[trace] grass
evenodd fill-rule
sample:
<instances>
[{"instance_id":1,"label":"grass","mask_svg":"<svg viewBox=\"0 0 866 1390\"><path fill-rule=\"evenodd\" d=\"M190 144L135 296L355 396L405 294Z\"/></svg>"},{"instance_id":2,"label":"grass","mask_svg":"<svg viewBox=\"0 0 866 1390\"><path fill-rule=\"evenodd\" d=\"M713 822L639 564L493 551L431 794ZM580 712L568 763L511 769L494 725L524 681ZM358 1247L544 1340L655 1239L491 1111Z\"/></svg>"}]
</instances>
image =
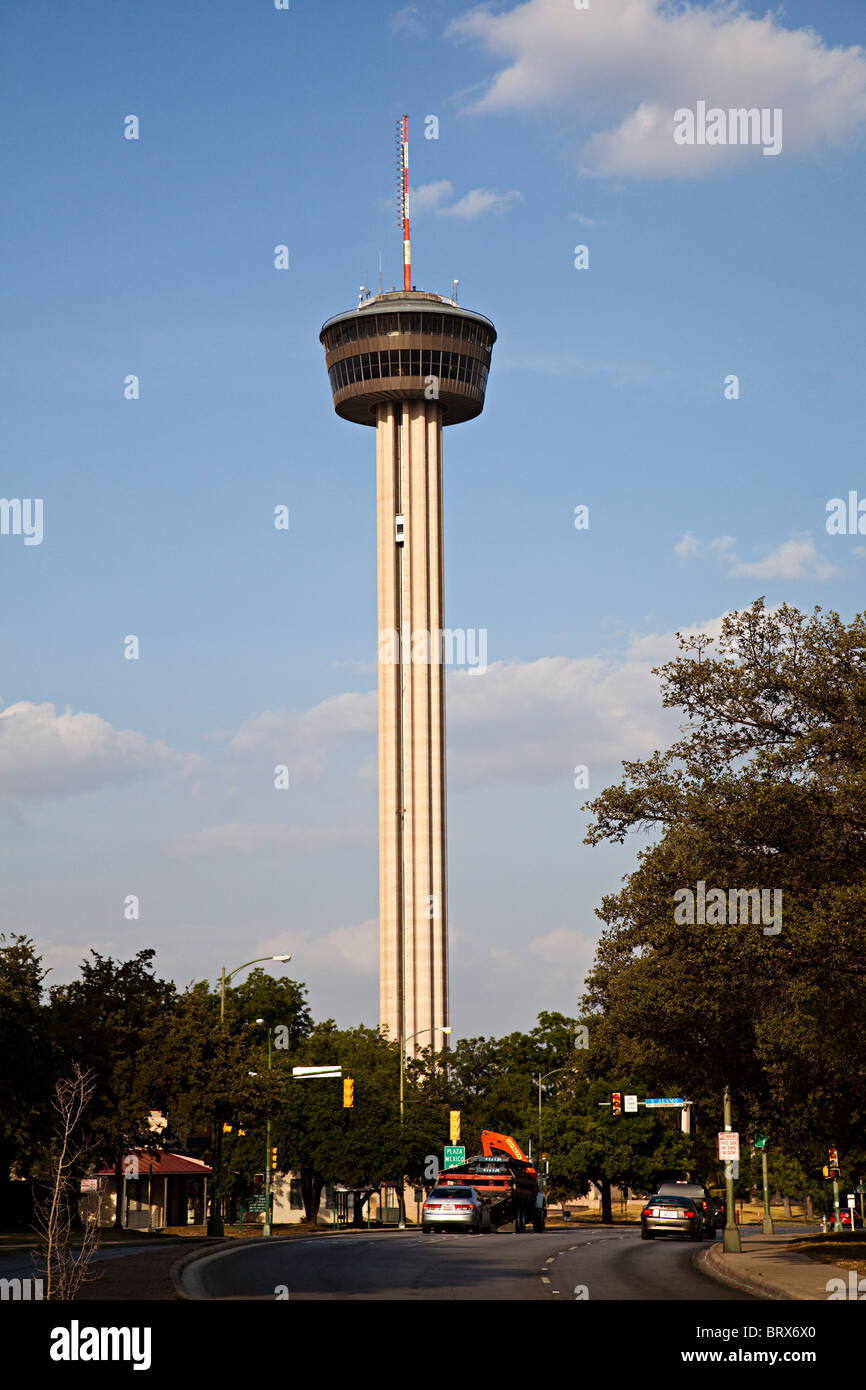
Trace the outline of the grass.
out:
<instances>
[{"instance_id":1,"label":"grass","mask_svg":"<svg viewBox=\"0 0 866 1390\"><path fill-rule=\"evenodd\" d=\"M822 1263L833 1264L845 1269L858 1271L858 1275L866 1275L866 1239L861 1231L856 1233L830 1233L803 1237L787 1247L790 1252L805 1255L809 1258Z\"/></svg>"},{"instance_id":2,"label":"grass","mask_svg":"<svg viewBox=\"0 0 866 1390\"><path fill-rule=\"evenodd\" d=\"M112 1227L106 1227L101 1229L100 1238L100 1245L121 1244L131 1242L138 1242L159 1238L161 1233L123 1229L117 1230ZM40 1238L32 1229L22 1231L0 1232L0 1250L5 1246L30 1245L36 1245ZM73 1231L73 1243L77 1232Z\"/></svg>"}]
</instances>

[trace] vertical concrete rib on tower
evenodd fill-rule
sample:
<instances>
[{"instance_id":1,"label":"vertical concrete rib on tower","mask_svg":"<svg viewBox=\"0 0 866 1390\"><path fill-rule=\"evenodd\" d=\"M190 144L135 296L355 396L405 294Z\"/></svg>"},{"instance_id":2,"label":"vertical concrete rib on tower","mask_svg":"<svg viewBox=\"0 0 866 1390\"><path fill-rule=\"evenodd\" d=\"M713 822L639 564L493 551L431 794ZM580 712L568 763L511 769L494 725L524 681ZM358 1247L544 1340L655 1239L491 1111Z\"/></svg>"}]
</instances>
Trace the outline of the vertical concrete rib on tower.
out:
<instances>
[{"instance_id":1,"label":"vertical concrete rib on tower","mask_svg":"<svg viewBox=\"0 0 866 1390\"><path fill-rule=\"evenodd\" d=\"M495 330L489 320L438 296L415 291L380 295L327 322L321 332L337 414L377 429L377 486L379 673L380 1024L393 1038L414 1039L410 1050L442 1042L434 1031L449 1024L447 913L442 427L478 416L482 410Z\"/></svg>"}]
</instances>

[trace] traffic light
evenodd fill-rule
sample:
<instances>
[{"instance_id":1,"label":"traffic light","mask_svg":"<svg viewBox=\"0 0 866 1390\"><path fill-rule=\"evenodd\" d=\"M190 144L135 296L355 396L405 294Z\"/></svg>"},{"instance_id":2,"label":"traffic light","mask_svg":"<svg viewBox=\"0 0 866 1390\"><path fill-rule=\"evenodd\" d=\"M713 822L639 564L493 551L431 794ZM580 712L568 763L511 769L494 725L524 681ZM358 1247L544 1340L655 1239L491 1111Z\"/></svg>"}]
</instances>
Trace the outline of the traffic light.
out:
<instances>
[{"instance_id":1,"label":"traffic light","mask_svg":"<svg viewBox=\"0 0 866 1390\"><path fill-rule=\"evenodd\" d=\"M223 1122L222 1130L223 1134L231 1134L233 1127L231 1123L227 1122Z\"/></svg>"},{"instance_id":2,"label":"traffic light","mask_svg":"<svg viewBox=\"0 0 866 1390\"><path fill-rule=\"evenodd\" d=\"M353 1108L354 1082L351 1078L345 1078L343 1082L343 1108Z\"/></svg>"},{"instance_id":3,"label":"traffic light","mask_svg":"<svg viewBox=\"0 0 866 1390\"><path fill-rule=\"evenodd\" d=\"M270 1151L270 1165L271 1171L277 1171L278 1153L277 1146L273 1146Z\"/></svg>"},{"instance_id":4,"label":"traffic light","mask_svg":"<svg viewBox=\"0 0 866 1390\"><path fill-rule=\"evenodd\" d=\"M460 1139L460 1110L450 1110L450 1144L457 1145Z\"/></svg>"},{"instance_id":5,"label":"traffic light","mask_svg":"<svg viewBox=\"0 0 866 1390\"><path fill-rule=\"evenodd\" d=\"M622 1115L622 1093L618 1092L614 1092L612 1095L611 1107L613 1116L618 1117Z\"/></svg>"},{"instance_id":6,"label":"traffic light","mask_svg":"<svg viewBox=\"0 0 866 1390\"><path fill-rule=\"evenodd\" d=\"M238 1137L245 1137L247 1132L245 1128L240 1124L238 1127Z\"/></svg>"}]
</instances>

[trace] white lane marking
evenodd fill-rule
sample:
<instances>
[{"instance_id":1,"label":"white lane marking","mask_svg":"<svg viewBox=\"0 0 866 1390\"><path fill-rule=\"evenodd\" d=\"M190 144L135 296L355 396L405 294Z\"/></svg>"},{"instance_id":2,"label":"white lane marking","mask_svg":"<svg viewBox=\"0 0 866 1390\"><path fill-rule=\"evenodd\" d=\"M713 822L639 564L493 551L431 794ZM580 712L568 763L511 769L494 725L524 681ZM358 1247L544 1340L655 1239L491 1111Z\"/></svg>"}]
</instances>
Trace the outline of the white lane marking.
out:
<instances>
[{"instance_id":1,"label":"white lane marking","mask_svg":"<svg viewBox=\"0 0 866 1390\"><path fill-rule=\"evenodd\" d=\"M545 1262L546 1266L552 1263L555 1257L549 1257Z\"/></svg>"},{"instance_id":2,"label":"white lane marking","mask_svg":"<svg viewBox=\"0 0 866 1390\"><path fill-rule=\"evenodd\" d=\"M542 1276L541 1281L543 1283L550 1285L550 1279L545 1276Z\"/></svg>"},{"instance_id":3,"label":"white lane marking","mask_svg":"<svg viewBox=\"0 0 866 1390\"><path fill-rule=\"evenodd\" d=\"M554 1294L558 1294L561 1292L558 1290L552 1290L550 1291Z\"/></svg>"}]
</instances>

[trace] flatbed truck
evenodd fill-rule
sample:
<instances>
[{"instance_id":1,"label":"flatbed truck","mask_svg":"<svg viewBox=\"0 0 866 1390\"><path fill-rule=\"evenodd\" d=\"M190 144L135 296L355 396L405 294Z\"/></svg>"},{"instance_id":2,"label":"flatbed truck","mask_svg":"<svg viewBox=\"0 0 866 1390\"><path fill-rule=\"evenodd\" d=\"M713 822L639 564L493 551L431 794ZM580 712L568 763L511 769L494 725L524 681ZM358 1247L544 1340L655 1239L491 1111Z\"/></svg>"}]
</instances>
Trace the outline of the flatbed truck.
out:
<instances>
[{"instance_id":1,"label":"flatbed truck","mask_svg":"<svg viewBox=\"0 0 866 1390\"><path fill-rule=\"evenodd\" d=\"M487 1130L482 1132L482 1153L473 1156L457 1167L449 1167L440 1174L438 1186L458 1185L474 1187L484 1206L483 1230L489 1231L513 1222L515 1234L530 1229L537 1232L545 1230L546 1205L536 1169L531 1160L510 1136Z\"/></svg>"}]
</instances>

